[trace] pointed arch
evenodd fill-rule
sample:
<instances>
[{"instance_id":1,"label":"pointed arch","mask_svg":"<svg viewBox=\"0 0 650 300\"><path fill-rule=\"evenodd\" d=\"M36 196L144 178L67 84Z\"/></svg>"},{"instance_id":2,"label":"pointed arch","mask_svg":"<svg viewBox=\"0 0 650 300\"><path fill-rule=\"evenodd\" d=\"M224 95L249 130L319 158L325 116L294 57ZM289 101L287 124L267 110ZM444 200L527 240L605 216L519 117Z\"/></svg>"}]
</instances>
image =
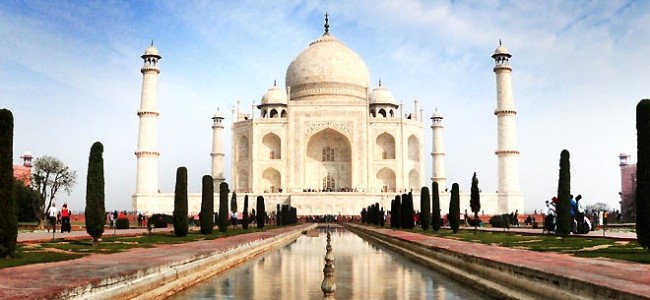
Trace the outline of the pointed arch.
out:
<instances>
[{"instance_id":1,"label":"pointed arch","mask_svg":"<svg viewBox=\"0 0 650 300\"><path fill-rule=\"evenodd\" d=\"M278 191L281 187L281 173L277 170L274 168L269 168L265 169L262 175L263 182L263 186L264 190L273 193Z\"/></svg>"},{"instance_id":2,"label":"pointed arch","mask_svg":"<svg viewBox=\"0 0 650 300\"><path fill-rule=\"evenodd\" d=\"M249 142L248 137L244 135L245 136L241 136L238 140L237 155L237 161L248 161L249 159Z\"/></svg>"},{"instance_id":3,"label":"pointed arch","mask_svg":"<svg viewBox=\"0 0 650 300\"><path fill-rule=\"evenodd\" d=\"M280 116L281 118L285 118L287 117L287 113L285 109L284 108L281 112Z\"/></svg>"},{"instance_id":4,"label":"pointed arch","mask_svg":"<svg viewBox=\"0 0 650 300\"><path fill-rule=\"evenodd\" d=\"M384 108L380 108L382 109L379 109L378 114L382 116L384 118L386 118L387 114L385 109Z\"/></svg>"},{"instance_id":5,"label":"pointed arch","mask_svg":"<svg viewBox=\"0 0 650 300\"><path fill-rule=\"evenodd\" d=\"M408 139L408 159L411 160L416 161L420 161L420 144L418 139L415 135L411 135Z\"/></svg>"},{"instance_id":6,"label":"pointed arch","mask_svg":"<svg viewBox=\"0 0 650 300\"><path fill-rule=\"evenodd\" d=\"M263 137L262 142L262 150L260 151L260 155L262 160L271 159L281 159L282 155L281 146L281 140L279 136L273 133L268 133Z\"/></svg>"},{"instance_id":7,"label":"pointed arch","mask_svg":"<svg viewBox=\"0 0 650 300\"><path fill-rule=\"evenodd\" d=\"M269 114L269 117L272 118L277 118L278 116L278 111L274 108L273 110L272 108Z\"/></svg>"},{"instance_id":8,"label":"pointed arch","mask_svg":"<svg viewBox=\"0 0 650 300\"><path fill-rule=\"evenodd\" d=\"M385 132L377 136L375 144L375 160L380 160L395 159L395 138L390 134Z\"/></svg>"},{"instance_id":9,"label":"pointed arch","mask_svg":"<svg viewBox=\"0 0 650 300\"><path fill-rule=\"evenodd\" d=\"M413 191L419 191L419 190L421 186L419 173L416 169L412 169L409 173L409 189Z\"/></svg>"},{"instance_id":10,"label":"pointed arch","mask_svg":"<svg viewBox=\"0 0 650 300\"><path fill-rule=\"evenodd\" d=\"M237 171L236 178L237 184L237 188L238 192L246 192L250 191L249 180L249 176L248 169L246 168L238 168Z\"/></svg>"},{"instance_id":11,"label":"pointed arch","mask_svg":"<svg viewBox=\"0 0 650 300\"><path fill-rule=\"evenodd\" d=\"M386 167L379 170L376 175L377 182L379 183L382 192L395 192L396 188L396 176L395 172L391 169L387 167Z\"/></svg>"}]
</instances>

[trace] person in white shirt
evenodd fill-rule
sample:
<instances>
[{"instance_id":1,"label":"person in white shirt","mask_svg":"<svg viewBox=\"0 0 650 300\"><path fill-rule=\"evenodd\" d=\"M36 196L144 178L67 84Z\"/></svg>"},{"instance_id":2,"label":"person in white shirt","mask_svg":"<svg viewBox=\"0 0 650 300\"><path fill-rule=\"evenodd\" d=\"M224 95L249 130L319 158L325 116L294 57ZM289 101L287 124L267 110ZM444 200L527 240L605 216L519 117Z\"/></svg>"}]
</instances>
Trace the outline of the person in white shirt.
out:
<instances>
[{"instance_id":1,"label":"person in white shirt","mask_svg":"<svg viewBox=\"0 0 650 300\"><path fill-rule=\"evenodd\" d=\"M50 209L49 207L48 219L51 227L54 231L56 230L56 226L58 211L54 202L52 202ZM48 228L48 233L49 231L49 226Z\"/></svg>"}]
</instances>

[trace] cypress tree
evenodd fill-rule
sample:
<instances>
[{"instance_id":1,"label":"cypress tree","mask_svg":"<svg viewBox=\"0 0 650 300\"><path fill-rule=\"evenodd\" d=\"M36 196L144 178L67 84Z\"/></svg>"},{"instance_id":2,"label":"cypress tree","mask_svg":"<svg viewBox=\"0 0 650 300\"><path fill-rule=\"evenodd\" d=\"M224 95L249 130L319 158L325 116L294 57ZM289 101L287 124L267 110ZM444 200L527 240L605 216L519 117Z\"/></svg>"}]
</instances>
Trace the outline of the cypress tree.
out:
<instances>
[{"instance_id":1,"label":"cypress tree","mask_svg":"<svg viewBox=\"0 0 650 300\"><path fill-rule=\"evenodd\" d=\"M437 182L433 182L432 189L432 212L431 210L432 218L432 226L433 230L437 232L440 229L441 225L441 219L440 206L439 195L438 184Z\"/></svg>"},{"instance_id":2,"label":"cypress tree","mask_svg":"<svg viewBox=\"0 0 650 300\"><path fill-rule=\"evenodd\" d=\"M650 251L650 99L643 99L637 104L636 111L637 147L637 178L635 195L636 217L636 229L637 239L640 245L645 249Z\"/></svg>"},{"instance_id":3,"label":"cypress tree","mask_svg":"<svg viewBox=\"0 0 650 300\"><path fill-rule=\"evenodd\" d=\"M0 112L0 258L12 257L15 251L17 240L17 228L18 228L14 190L13 163L13 144L14 122L13 115L10 110L2 109Z\"/></svg>"},{"instance_id":4,"label":"cypress tree","mask_svg":"<svg viewBox=\"0 0 650 300\"><path fill-rule=\"evenodd\" d=\"M209 175L204 175L202 178L202 198L200 215L199 216L200 220L201 232L203 234L212 234L214 227L214 183L213 178Z\"/></svg>"},{"instance_id":5,"label":"cypress tree","mask_svg":"<svg viewBox=\"0 0 650 300\"><path fill-rule=\"evenodd\" d=\"M458 232L460 225L460 214L459 187L457 183L453 183L451 191L451 196L449 208L449 214L448 218L450 226L454 233Z\"/></svg>"},{"instance_id":6,"label":"cypress tree","mask_svg":"<svg viewBox=\"0 0 650 300\"><path fill-rule=\"evenodd\" d=\"M87 178L86 196L85 219L86 231L93 239L93 245L97 245L100 238L104 232L105 216L105 188L103 156L103 145L99 142L95 142L91 147L89 158Z\"/></svg>"},{"instance_id":7,"label":"cypress tree","mask_svg":"<svg viewBox=\"0 0 650 300\"><path fill-rule=\"evenodd\" d=\"M478 212L479 212L481 208L480 199L480 195L478 185L479 182L475 171L472 178L471 190L470 201L470 207L472 212L474 212L474 217L475 233L476 235L478 223Z\"/></svg>"},{"instance_id":8,"label":"cypress tree","mask_svg":"<svg viewBox=\"0 0 650 300\"><path fill-rule=\"evenodd\" d=\"M421 190L420 200L421 214L420 221L421 219L421 226L424 231L428 230L430 226L431 222L431 203L430 198L429 191L428 187L422 187Z\"/></svg>"},{"instance_id":9,"label":"cypress tree","mask_svg":"<svg viewBox=\"0 0 650 300\"><path fill-rule=\"evenodd\" d=\"M237 203L237 197L235 192L233 191L230 204L230 209L232 213L233 213L237 212L238 208Z\"/></svg>"},{"instance_id":10,"label":"cypress tree","mask_svg":"<svg viewBox=\"0 0 650 300\"><path fill-rule=\"evenodd\" d=\"M402 205L406 207L406 211L403 210L403 214L405 215L405 223L403 223L403 227L407 229L413 229L415 224L414 223L414 212L413 197L411 192L407 193L405 196L406 201L402 203L404 204Z\"/></svg>"},{"instance_id":11,"label":"cypress tree","mask_svg":"<svg viewBox=\"0 0 650 300\"><path fill-rule=\"evenodd\" d=\"M281 207L279 203L276 206L276 220L277 226L281 226L284 225L284 220L282 218Z\"/></svg>"},{"instance_id":12,"label":"cypress tree","mask_svg":"<svg viewBox=\"0 0 650 300\"><path fill-rule=\"evenodd\" d=\"M379 216L379 226L383 228L385 225L385 211L383 207L380 209Z\"/></svg>"},{"instance_id":13,"label":"cypress tree","mask_svg":"<svg viewBox=\"0 0 650 300\"><path fill-rule=\"evenodd\" d=\"M395 202L397 202L393 199L394 200L391 200L390 218L390 224L391 228L396 228L395 225L395 217L396 207Z\"/></svg>"},{"instance_id":14,"label":"cypress tree","mask_svg":"<svg viewBox=\"0 0 650 300\"><path fill-rule=\"evenodd\" d=\"M264 227L265 223L266 214L263 196L258 196L256 205L257 209L257 214L256 218L257 223L257 227L261 229Z\"/></svg>"},{"instance_id":15,"label":"cypress tree","mask_svg":"<svg viewBox=\"0 0 650 300\"><path fill-rule=\"evenodd\" d=\"M398 194L395 199L395 228L401 228L402 226L402 205L401 198Z\"/></svg>"},{"instance_id":16,"label":"cypress tree","mask_svg":"<svg viewBox=\"0 0 650 300\"><path fill-rule=\"evenodd\" d=\"M408 195L406 194L402 194L401 199L401 207L400 205L401 217L400 224L402 228L407 229L408 229Z\"/></svg>"},{"instance_id":17,"label":"cypress tree","mask_svg":"<svg viewBox=\"0 0 650 300\"><path fill-rule=\"evenodd\" d=\"M290 216L289 205L282 205L282 219L284 220L284 224L290 225L291 224L292 224Z\"/></svg>"},{"instance_id":18,"label":"cypress tree","mask_svg":"<svg viewBox=\"0 0 650 300\"><path fill-rule=\"evenodd\" d=\"M248 205L248 195L245 195L244 200L244 206L242 214L242 228L245 230L247 230L249 226L249 222Z\"/></svg>"},{"instance_id":19,"label":"cypress tree","mask_svg":"<svg viewBox=\"0 0 650 300\"><path fill-rule=\"evenodd\" d=\"M186 236L188 232L188 210L187 187L187 169L184 167L178 167L176 174L176 181L175 188L174 205L173 218L174 228L174 232L176 236L181 237Z\"/></svg>"},{"instance_id":20,"label":"cypress tree","mask_svg":"<svg viewBox=\"0 0 650 300\"><path fill-rule=\"evenodd\" d=\"M569 151L565 149L561 153L559 174L558 191L557 216L557 228L556 232L558 236L565 237L571 233L570 196L570 156Z\"/></svg>"},{"instance_id":21,"label":"cypress tree","mask_svg":"<svg viewBox=\"0 0 650 300\"><path fill-rule=\"evenodd\" d=\"M228 184L224 182L220 183L219 196L219 205L218 226L220 232L226 232L228 225L228 192L229 194Z\"/></svg>"}]
</instances>

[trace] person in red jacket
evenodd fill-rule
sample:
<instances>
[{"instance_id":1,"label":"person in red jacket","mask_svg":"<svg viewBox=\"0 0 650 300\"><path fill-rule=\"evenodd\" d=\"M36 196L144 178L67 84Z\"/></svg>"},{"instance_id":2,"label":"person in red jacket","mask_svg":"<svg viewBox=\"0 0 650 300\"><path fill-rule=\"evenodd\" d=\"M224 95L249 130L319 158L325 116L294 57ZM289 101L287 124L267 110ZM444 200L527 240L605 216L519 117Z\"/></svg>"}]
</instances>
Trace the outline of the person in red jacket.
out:
<instances>
[{"instance_id":1,"label":"person in red jacket","mask_svg":"<svg viewBox=\"0 0 650 300\"><path fill-rule=\"evenodd\" d=\"M61 232L62 234L65 230L69 233L71 231L71 227L70 220L71 212L68 207L66 202L64 203L61 210Z\"/></svg>"}]
</instances>

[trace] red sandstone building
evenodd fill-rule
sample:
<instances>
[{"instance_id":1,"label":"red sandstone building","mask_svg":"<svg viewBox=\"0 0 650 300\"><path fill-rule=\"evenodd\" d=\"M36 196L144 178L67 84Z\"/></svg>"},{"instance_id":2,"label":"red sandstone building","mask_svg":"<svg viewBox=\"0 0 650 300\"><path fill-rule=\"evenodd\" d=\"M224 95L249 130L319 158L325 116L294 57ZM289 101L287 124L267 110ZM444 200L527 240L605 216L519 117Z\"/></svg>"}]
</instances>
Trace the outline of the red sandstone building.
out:
<instances>
[{"instance_id":1,"label":"red sandstone building","mask_svg":"<svg viewBox=\"0 0 650 300\"><path fill-rule=\"evenodd\" d=\"M629 164L630 154L621 153L619 156L620 161L621 179L621 190L619 194L621 198L620 204L621 206L620 210L623 220L629 221L631 220L635 220L635 215L634 198L636 187L636 164Z\"/></svg>"},{"instance_id":2,"label":"red sandstone building","mask_svg":"<svg viewBox=\"0 0 650 300\"><path fill-rule=\"evenodd\" d=\"M13 173L15 179L23 182L25 186L31 185L31 179L32 157L31 153L27 152L21 157L23 164L21 165L13 165Z\"/></svg>"}]
</instances>

